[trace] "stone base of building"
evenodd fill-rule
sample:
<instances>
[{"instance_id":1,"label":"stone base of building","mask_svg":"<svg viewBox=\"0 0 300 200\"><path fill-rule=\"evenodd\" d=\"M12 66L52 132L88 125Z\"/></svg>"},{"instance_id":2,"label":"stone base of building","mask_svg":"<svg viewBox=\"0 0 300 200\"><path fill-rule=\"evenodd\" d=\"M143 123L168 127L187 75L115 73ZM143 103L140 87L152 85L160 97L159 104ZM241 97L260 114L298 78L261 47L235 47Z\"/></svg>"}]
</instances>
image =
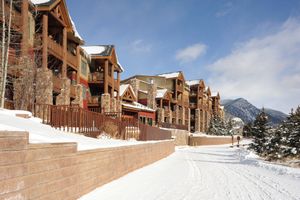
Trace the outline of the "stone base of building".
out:
<instances>
[{"instance_id":1,"label":"stone base of building","mask_svg":"<svg viewBox=\"0 0 300 200\"><path fill-rule=\"evenodd\" d=\"M62 81L61 93L57 96L56 100L56 104L59 105L70 105L70 86L71 82L70 79L66 78L63 78Z\"/></svg>"}]
</instances>

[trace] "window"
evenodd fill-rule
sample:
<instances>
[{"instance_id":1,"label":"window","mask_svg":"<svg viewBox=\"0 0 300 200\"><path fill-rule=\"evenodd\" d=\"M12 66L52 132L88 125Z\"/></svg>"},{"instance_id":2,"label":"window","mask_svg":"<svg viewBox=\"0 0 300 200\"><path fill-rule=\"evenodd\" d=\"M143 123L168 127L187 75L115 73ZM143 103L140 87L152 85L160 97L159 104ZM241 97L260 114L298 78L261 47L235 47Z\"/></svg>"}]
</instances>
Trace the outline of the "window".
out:
<instances>
[{"instance_id":1,"label":"window","mask_svg":"<svg viewBox=\"0 0 300 200\"><path fill-rule=\"evenodd\" d=\"M81 74L85 76L87 76L87 63L83 60L81 60Z\"/></svg>"}]
</instances>

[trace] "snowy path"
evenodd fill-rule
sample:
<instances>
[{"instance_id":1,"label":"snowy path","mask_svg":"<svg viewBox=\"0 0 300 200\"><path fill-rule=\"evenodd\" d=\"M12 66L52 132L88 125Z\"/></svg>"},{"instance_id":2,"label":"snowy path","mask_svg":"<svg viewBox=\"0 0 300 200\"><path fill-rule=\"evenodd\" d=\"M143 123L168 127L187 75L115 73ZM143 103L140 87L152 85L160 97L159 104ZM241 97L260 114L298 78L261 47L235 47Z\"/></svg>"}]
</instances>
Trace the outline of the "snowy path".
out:
<instances>
[{"instance_id":1,"label":"snowy path","mask_svg":"<svg viewBox=\"0 0 300 200\"><path fill-rule=\"evenodd\" d=\"M269 199L300 200L300 169L295 169L274 165L266 164L251 157L247 158L246 151L242 150L229 148L228 146L210 147L197 147L199 148L187 147L177 148L176 152L170 156L158 162L129 174L117 180L103 186L88 194L81 198L81 200L90 200L95 199L110 200L115 199L122 200L170 200L185 199L183 200L214 199L218 200L223 199L242 200L246 199L261 200L259 199L268 200Z\"/></svg>"}]
</instances>

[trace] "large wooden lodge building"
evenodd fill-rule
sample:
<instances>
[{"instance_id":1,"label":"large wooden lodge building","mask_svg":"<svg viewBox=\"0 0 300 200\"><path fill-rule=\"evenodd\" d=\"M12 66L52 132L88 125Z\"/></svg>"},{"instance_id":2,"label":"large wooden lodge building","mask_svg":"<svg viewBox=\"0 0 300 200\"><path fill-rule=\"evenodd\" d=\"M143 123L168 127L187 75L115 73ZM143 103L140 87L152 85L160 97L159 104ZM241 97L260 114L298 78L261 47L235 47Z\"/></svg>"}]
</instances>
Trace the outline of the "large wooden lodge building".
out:
<instances>
[{"instance_id":1,"label":"large wooden lodge building","mask_svg":"<svg viewBox=\"0 0 300 200\"><path fill-rule=\"evenodd\" d=\"M176 128L189 130L197 132L206 132L213 114L223 117L224 111L220 104L220 93L213 93L203 80L186 81L183 72L174 72L155 75L136 75L121 81L120 75L124 70L119 61L115 46L111 45L103 45L85 46L84 41L80 36L69 14L65 0L50 0L46 1L32 0L23 0L13 5L13 11L12 30L15 35L9 49L9 55L8 82L5 95L5 108L25 109L16 103L23 97L19 94L25 81L19 81L24 76L30 74L24 67L24 60L32 60L36 66L35 91L35 97L32 103L58 105L76 105L92 111L106 113L119 113L122 117L135 118L150 125L168 128ZM5 5L5 11L9 11L9 0ZM0 16L0 24L4 22Z\"/></svg>"}]
</instances>

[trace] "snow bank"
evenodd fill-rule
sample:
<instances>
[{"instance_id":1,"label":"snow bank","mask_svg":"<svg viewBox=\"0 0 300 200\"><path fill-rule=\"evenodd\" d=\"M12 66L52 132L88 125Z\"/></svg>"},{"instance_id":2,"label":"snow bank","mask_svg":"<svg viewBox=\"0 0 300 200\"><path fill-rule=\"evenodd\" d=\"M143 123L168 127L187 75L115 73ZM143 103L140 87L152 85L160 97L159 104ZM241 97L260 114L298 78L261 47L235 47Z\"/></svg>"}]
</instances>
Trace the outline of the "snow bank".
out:
<instances>
[{"instance_id":1,"label":"snow bank","mask_svg":"<svg viewBox=\"0 0 300 200\"><path fill-rule=\"evenodd\" d=\"M53 128L47 125L41 123L41 119L32 117L27 119L14 116L17 114L27 114L31 117L33 115L29 112L25 111L21 111L0 109L0 131L25 131L29 132L29 143L53 143L72 142L76 142L78 145L78 150L86 150L91 149L112 147L141 144L146 142L142 142L133 140L128 140L128 141L112 139L107 137L101 137L100 139L96 139L77 134L60 131Z\"/></svg>"}]
</instances>

